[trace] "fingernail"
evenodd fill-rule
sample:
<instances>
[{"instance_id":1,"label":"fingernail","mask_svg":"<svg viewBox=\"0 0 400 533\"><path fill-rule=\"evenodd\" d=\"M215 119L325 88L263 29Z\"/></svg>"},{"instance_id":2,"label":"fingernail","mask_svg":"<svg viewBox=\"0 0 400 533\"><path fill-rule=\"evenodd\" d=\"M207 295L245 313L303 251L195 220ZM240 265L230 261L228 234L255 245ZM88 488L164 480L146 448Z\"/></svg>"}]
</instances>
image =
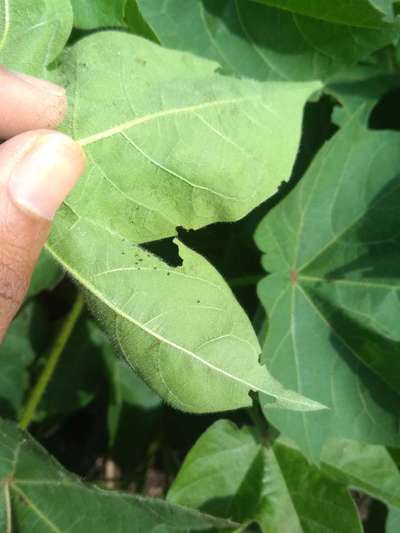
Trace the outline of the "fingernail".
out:
<instances>
[{"instance_id":1,"label":"fingernail","mask_svg":"<svg viewBox=\"0 0 400 533\"><path fill-rule=\"evenodd\" d=\"M53 95L60 96L60 97L65 95L65 89L60 86L47 81L43 80L21 73L13 71L8 71L9 73L28 84L41 91L43 91Z\"/></svg>"},{"instance_id":2,"label":"fingernail","mask_svg":"<svg viewBox=\"0 0 400 533\"><path fill-rule=\"evenodd\" d=\"M26 210L48 220L52 220L56 212L81 175L84 169L84 154L82 148L70 138L60 133L48 133L50 134L39 135L25 151L15 164L14 168L8 182L9 193L14 202Z\"/></svg>"}]
</instances>

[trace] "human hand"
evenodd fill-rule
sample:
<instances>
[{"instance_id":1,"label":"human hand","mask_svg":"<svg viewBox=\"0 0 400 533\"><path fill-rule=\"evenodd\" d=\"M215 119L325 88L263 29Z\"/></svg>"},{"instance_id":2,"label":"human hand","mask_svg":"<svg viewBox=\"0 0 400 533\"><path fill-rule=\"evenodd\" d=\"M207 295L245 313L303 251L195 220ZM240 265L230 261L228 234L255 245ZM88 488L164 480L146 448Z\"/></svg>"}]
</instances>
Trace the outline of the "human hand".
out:
<instances>
[{"instance_id":1,"label":"human hand","mask_svg":"<svg viewBox=\"0 0 400 533\"><path fill-rule=\"evenodd\" d=\"M84 154L79 145L63 134L53 131L63 119L66 109L66 97L63 89L53 84L20 74L11 73L0 66L0 139L9 139L0 146L0 343L9 324L19 308L25 296L35 264L49 233L51 223L56 211L83 171L84 167Z\"/></svg>"}]
</instances>

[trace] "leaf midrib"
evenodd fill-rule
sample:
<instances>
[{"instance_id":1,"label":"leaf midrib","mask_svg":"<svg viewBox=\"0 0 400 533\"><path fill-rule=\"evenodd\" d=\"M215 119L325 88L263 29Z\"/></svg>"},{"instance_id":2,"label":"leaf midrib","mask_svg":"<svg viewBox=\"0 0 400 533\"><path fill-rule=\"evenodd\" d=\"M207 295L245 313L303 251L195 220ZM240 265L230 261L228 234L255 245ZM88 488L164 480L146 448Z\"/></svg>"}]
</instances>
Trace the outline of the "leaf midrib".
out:
<instances>
[{"instance_id":1,"label":"leaf midrib","mask_svg":"<svg viewBox=\"0 0 400 533\"><path fill-rule=\"evenodd\" d=\"M309 269L329 250L359 223L368 213L368 209L361 209L359 213L345 226L337 233L333 233L333 235L312 257L306 258L300 266L298 256L295 262L296 266L294 268L299 272L303 272L307 269ZM325 159L321 167L319 174L316 179L309 198L308 205L312 204L314 200L313 195L315 191L315 186L320 185L319 180L321 170L324 166L328 155L335 150L336 142L332 142L328 154L325 154ZM378 153L382 150L382 146L380 146L372 153L368 169L365 173L367 175ZM335 198L336 198L343 180L344 169L342 169L340 179L335 190ZM296 238L297 240L297 247L299 249L303 240L303 235L299 232ZM390 190L381 197L379 199L379 203L388 196L392 195L394 191ZM346 159L346 165L351 157L351 151L348 152ZM370 204L369 209L373 208L378 199L376 199ZM353 115L353 119L357 116L357 112ZM400 184L398 186L400 189Z\"/></svg>"},{"instance_id":2,"label":"leaf midrib","mask_svg":"<svg viewBox=\"0 0 400 533\"><path fill-rule=\"evenodd\" d=\"M354 358L358 364L366 368L383 383L385 383L392 391L392 392L398 396L398 391L393 388L393 385L386 380L373 368L369 366L366 362L357 352L345 339L339 331L334 327L330 321L322 312L318 307L313 299L306 289L299 284L298 283L297 288L303 295L305 299L324 325L338 340ZM365 406L365 400L362 390L360 387L360 380L359 376L355 374L358 391L361 403ZM371 416L367 408L365 407L365 411L368 417L372 417ZM333 407L336 408L333 400L332 402Z\"/></svg>"},{"instance_id":3,"label":"leaf midrib","mask_svg":"<svg viewBox=\"0 0 400 533\"><path fill-rule=\"evenodd\" d=\"M48 528L55 533L63 533L63 531L56 525L52 522L49 519L27 496L20 488L13 484L11 489L16 492L23 500L33 513L35 513Z\"/></svg>"},{"instance_id":4,"label":"leaf midrib","mask_svg":"<svg viewBox=\"0 0 400 533\"><path fill-rule=\"evenodd\" d=\"M121 133L137 126L154 120L172 115L195 112L207 108L239 103L248 100L255 100L259 97L241 97L212 101L204 102L200 104L190 106L173 108L159 111L136 118L130 121L125 122L89 136L76 141L82 146L86 146Z\"/></svg>"},{"instance_id":5,"label":"leaf midrib","mask_svg":"<svg viewBox=\"0 0 400 533\"><path fill-rule=\"evenodd\" d=\"M9 0L4 0L4 31L0 41L0 53L3 48L4 48L8 35L10 27L10 9Z\"/></svg>"},{"instance_id":6,"label":"leaf midrib","mask_svg":"<svg viewBox=\"0 0 400 533\"><path fill-rule=\"evenodd\" d=\"M152 330L119 309L111 302L95 287L89 282L83 279L78 272L64 261L53 249L49 244L45 246L58 262L84 287L94 296L118 316L138 327L162 343L164 343L172 348L185 354L211 369L227 378L232 380L249 389L263 393L279 400L279 396L270 391L265 390L222 369L203 359L193 352L156 333Z\"/></svg>"},{"instance_id":7,"label":"leaf midrib","mask_svg":"<svg viewBox=\"0 0 400 533\"><path fill-rule=\"evenodd\" d=\"M397 284L390 285L386 283L372 282L365 278L365 281L361 280L357 280L342 278L336 278L322 277L309 275L305 275L301 274L298 278L299 283L302 281L314 283L339 284L363 288L381 289L390 290L400 290L400 281L397 281Z\"/></svg>"}]
</instances>

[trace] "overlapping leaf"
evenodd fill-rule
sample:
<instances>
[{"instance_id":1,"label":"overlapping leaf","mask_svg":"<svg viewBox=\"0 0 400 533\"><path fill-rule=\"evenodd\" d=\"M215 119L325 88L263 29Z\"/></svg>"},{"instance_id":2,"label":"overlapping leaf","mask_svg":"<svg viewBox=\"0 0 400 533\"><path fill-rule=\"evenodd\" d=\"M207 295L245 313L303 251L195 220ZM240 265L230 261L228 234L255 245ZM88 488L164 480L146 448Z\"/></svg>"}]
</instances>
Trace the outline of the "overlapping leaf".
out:
<instances>
[{"instance_id":1,"label":"overlapping leaf","mask_svg":"<svg viewBox=\"0 0 400 533\"><path fill-rule=\"evenodd\" d=\"M128 237L138 243L154 240L175 234L177 225L196 229L212 222L237 220L277 190L278 185L290 175L300 137L303 104L319 84L265 84L234 79L218 74L216 64L190 55L164 49L141 38L117 32L110 32L105 35L100 33L82 40L62 57L59 69L59 80L69 87L70 107L64 130L84 145L88 156L88 173L68 199L68 206L81 216Z\"/></svg>"},{"instance_id":2,"label":"overlapping leaf","mask_svg":"<svg viewBox=\"0 0 400 533\"><path fill-rule=\"evenodd\" d=\"M187 262L178 272L138 249L125 256L123 238L139 243L173 234L177 225L198 227L214 221L237 219L274 192L279 182L289 175L299 140L303 103L316 85L302 84L265 86L256 82L241 82L215 73L216 64L177 52L164 50L140 38L117 33L108 33L106 48L101 33L83 40L61 60L60 72L70 83L71 111L64 128L86 147L89 161L88 173L69 198L63 213L56 222L49 248L58 260L89 292L94 308L128 360L159 393L175 406L194 411L228 409L249 404L248 391L253 388L285 399L285 394L261 371L257 361L258 347L250 325L221 279L203 259L186 251ZM297 399L288 394L287 398L295 406ZM107 67L116 59L116 71ZM292 131L288 137L286 129L290 123Z\"/></svg>"},{"instance_id":3,"label":"overlapping leaf","mask_svg":"<svg viewBox=\"0 0 400 533\"><path fill-rule=\"evenodd\" d=\"M125 15L127 0L114 0L110 2L109 0L71 0L74 16L74 26L80 29L86 30L104 27L122 27L126 26Z\"/></svg>"},{"instance_id":4,"label":"overlapping leaf","mask_svg":"<svg viewBox=\"0 0 400 533\"><path fill-rule=\"evenodd\" d=\"M399 531L400 525L400 509L398 508L393 507L389 509L389 510L385 531L385 533L396 533Z\"/></svg>"},{"instance_id":5,"label":"overlapping leaf","mask_svg":"<svg viewBox=\"0 0 400 533\"><path fill-rule=\"evenodd\" d=\"M0 527L2 531L37 531L41 533L67 531L74 533L107 533L111 530L117 533L125 533L129 531L157 532L174 533L192 531L209 531L221 530L234 526L232 522L216 519L210 516L161 501L115 492L108 492L82 482L75 476L68 473L37 444L34 440L11 423L0 420L0 484L1 488L0 509Z\"/></svg>"},{"instance_id":6,"label":"overlapping leaf","mask_svg":"<svg viewBox=\"0 0 400 533\"><path fill-rule=\"evenodd\" d=\"M221 517L230 517L243 524L257 521L263 533L331 531L361 532L361 527L356 510L348 491L350 487L359 489L393 506L398 505L400 496L400 475L396 466L385 448L357 443L353 441L332 439L324 448L319 468L306 462L300 453L290 443L279 438L272 443L262 443L249 428L238 429L231 421L219 420L200 437L187 456L167 496L169 501L206 511Z\"/></svg>"},{"instance_id":7,"label":"overlapping leaf","mask_svg":"<svg viewBox=\"0 0 400 533\"><path fill-rule=\"evenodd\" d=\"M208 429L199 439L187 456L168 494L169 501L195 508L223 517L230 517L244 524L254 521L259 524L263 533L332 531L361 532L361 527L354 504L348 492L349 487L358 488L392 505L397 505L400 496L399 487L400 476L396 466L388 453L383 447L362 445L352 441L332 440L325 446L320 468L306 462L299 452L288 443L278 439L272 444L263 445L248 428L239 429L228 421L220 420Z\"/></svg>"},{"instance_id":8,"label":"overlapping leaf","mask_svg":"<svg viewBox=\"0 0 400 533\"><path fill-rule=\"evenodd\" d=\"M356 488L392 506L400 506L400 474L397 466L387 450L383 446L366 444L346 439L337 439L333 438L323 447L321 458L321 467L326 474L339 482L351 487Z\"/></svg>"},{"instance_id":9,"label":"overlapping leaf","mask_svg":"<svg viewBox=\"0 0 400 533\"><path fill-rule=\"evenodd\" d=\"M334 97L341 104L335 108L332 119L339 126L346 123L357 112L360 121L367 125L372 111L382 96L388 93L398 85L398 75L393 67L391 56L393 50L386 49L370 57L368 62L350 68L334 79L326 88L326 92Z\"/></svg>"},{"instance_id":10,"label":"overlapping leaf","mask_svg":"<svg viewBox=\"0 0 400 533\"><path fill-rule=\"evenodd\" d=\"M368 27L346 26L331 20L316 19L276 7L271 7L247 0L164 0L137 0L142 13L163 45L189 51L217 61L228 71L241 75L264 80L326 80L346 66L354 63L378 49L392 42L399 32L395 27L381 22L383 15L372 8L364 7L370 5L364 0L360 0L366 12L365 21L378 21L378 27ZM351 18L352 23L359 12L349 8L345 1L340 11L336 8L337 3L327 0L323 3L330 5L330 12ZM306 9L310 6L315 6L315 10L319 11L319 0L305 3L301 0L297 3ZM277 7L285 2L274 2Z\"/></svg>"},{"instance_id":11,"label":"overlapping leaf","mask_svg":"<svg viewBox=\"0 0 400 533\"><path fill-rule=\"evenodd\" d=\"M86 289L93 308L127 359L156 390L175 406L194 411L229 409L250 404L249 391L254 389L295 408L317 408L315 404L283 390L258 363L258 344L249 322L222 280L207 262L195 254L185 251L186 262L181 269L170 269L166 264L132 245L174 234L178 225L193 229L219 220L236 220L275 192L280 182L289 176L299 143L303 105L318 84L265 85L261 83L231 79L216 72L217 64L187 54L165 50L143 39L118 32L108 32L83 39L60 57L52 71L53 78L69 87L70 110L64 129L85 146L88 154L88 172L68 200L56 222L48 248L61 265ZM13 52L9 50L9 63L13 64Z\"/></svg>"},{"instance_id":12,"label":"overlapping leaf","mask_svg":"<svg viewBox=\"0 0 400 533\"><path fill-rule=\"evenodd\" d=\"M11 68L30 74L47 77L46 68L57 56L61 52L72 29L72 9L69 0L36 0L30 3L23 0L0 0L0 63Z\"/></svg>"},{"instance_id":13,"label":"overlapping leaf","mask_svg":"<svg viewBox=\"0 0 400 533\"><path fill-rule=\"evenodd\" d=\"M74 14L74 27L83 30L90 30L104 28L118 27L128 29L135 33L146 37L152 40L156 40L154 35L143 18L137 6L136 0L71 0Z\"/></svg>"},{"instance_id":14,"label":"overlapping leaf","mask_svg":"<svg viewBox=\"0 0 400 533\"><path fill-rule=\"evenodd\" d=\"M305 15L310 17L329 22L333 22L350 26L368 28L381 28L387 27L388 23L394 20L394 13L393 0L357 0L350 2L347 0L336 0L334 3L329 0L312 0L305 2L302 0L255 0L267 5L284 9L294 13Z\"/></svg>"},{"instance_id":15,"label":"overlapping leaf","mask_svg":"<svg viewBox=\"0 0 400 533\"><path fill-rule=\"evenodd\" d=\"M251 400L248 394L250 390L256 390L278 401L278 405L289 405L296 409L311 409L321 407L282 389L258 362L259 347L257 339L248 319L222 278L205 259L180 244L180 253L183 263L181 267L172 267L133 243L90 222L65 209L51 235L48 247L54 256L85 290L94 313L104 325L119 351L147 382L164 398L173 405L187 411L216 411L249 405Z\"/></svg>"},{"instance_id":16,"label":"overlapping leaf","mask_svg":"<svg viewBox=\"0 0 400 533\"><path fill-rule=\"evenodd\" d=\"M259 295L266 308L270 323L264 350L264 360L274 375L286 385L328 406L329 410L293 417L290 413L267 411L268 418L282 431L293 438L309 456L317 457L324 441L332 435L357 439L365 442L398 445L400 441L398 425L400 373L399 344L400 335L399 316L400 261L399 254L399 198L400 136L392 132L372 132L362 128L356 115L319 153L301 182L287 198L267 216L258 229L256 239L261 250L265 252L264 266L271 274L259 285Z\"/></svg>"}]
</instances>

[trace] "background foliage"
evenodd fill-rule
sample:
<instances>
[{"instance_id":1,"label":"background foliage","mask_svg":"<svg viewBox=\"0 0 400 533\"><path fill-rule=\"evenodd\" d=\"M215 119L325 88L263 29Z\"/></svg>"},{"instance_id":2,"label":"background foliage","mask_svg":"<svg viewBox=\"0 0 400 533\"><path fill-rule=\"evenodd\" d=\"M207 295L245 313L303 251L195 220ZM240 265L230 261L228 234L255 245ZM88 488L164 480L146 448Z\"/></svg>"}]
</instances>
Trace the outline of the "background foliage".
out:
<instances>
[{"instance_id":1,"label":"background foliage","mask_svg":"<svg viewBox=\"0 0 400 533\"><path fill-rule=\"evenodd\" d=\"M397 531L400 523L399 429L400 257L399 227L400 121L398 106L400 90L400 3L395 0L217 0L32 0L0 0L0 64L64 84L70 108L62 129L84 145L88 158L87 172L63 206L35 272L27 298L0 348L0 529L37 533L52 531L95 532L261 531L265 533Z\"/></svg>"}]
</instances>

